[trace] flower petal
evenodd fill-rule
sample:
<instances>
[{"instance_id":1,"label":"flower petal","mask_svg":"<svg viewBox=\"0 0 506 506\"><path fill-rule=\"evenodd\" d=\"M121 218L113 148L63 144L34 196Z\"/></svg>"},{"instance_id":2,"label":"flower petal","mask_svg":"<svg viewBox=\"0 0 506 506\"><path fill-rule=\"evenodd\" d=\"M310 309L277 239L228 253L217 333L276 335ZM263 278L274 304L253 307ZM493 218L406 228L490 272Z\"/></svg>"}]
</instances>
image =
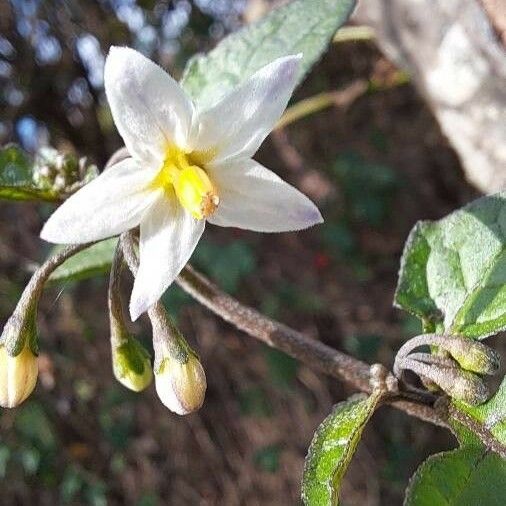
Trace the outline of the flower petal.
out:
<instances>
[{"instance_id":1,"label":"flower petal","mask_svg":"<svg viewBox=\"0 0 506 506\"><path fill-rule=\"evenodd\" d=\"M199 115L198 122L198 132L195 137L194 148L198 150L216 152L214 161L218 162L235 157L251 158L263 141L273 128L283 112L294 89L298 72L301 55L278 58L255 73L243 84L224 98L215 106Z\"/></svg>"},{"instance_id":2,"label":"flower petal","mask_svg":"<svg viewBox=\"0 0 506 506\"><path fill-rule=\"evenodd\" d=\"M146 209L156 198L157 192L151 192L146 189L154 175L153 172L141 169L137 163L131 157L109 168L98 177L89 183L64 202L52 215L44 226L40 234L41 238L49 242L62 244L75 243L83 243L102 239L119 234L138 225Z\"/></svg>"},{"instance_id":3,"label":"flower petal","mask_svg":"<svg viewBox=\"0 0 506 506\"><path fill-rule=\"evenodd\" d=\"M195 220L178 202L175 197L169 199L165 194L152 207L141 224L140 231L140 265L135 280L130 303L130 312L133 322L151 306L157 302L188 261L204 230L205 220Z\"/></svg>"},{"instance_id":4,"label":"flower petal","mask_svg":"<svg viewBox=\"0 0 506 506\"><path fill-rule=\"evenodd\" d=\"M210 170L210 177L217 188L220 201L218 208L208 221L213 224L226 227L235 227L262 232L278 232L300 230L324 222L318 209L308 198L295 188L282 180L277 175L253 160L238 160Z\"/></svg>"},{"instance_id":5,"label":"flower petal","mask_svg":"<svg viewBox=\"0 0 506 506\"><path fill-rule=\"evenodd\" d=\"M115 123L131 155L149 163L161 164L168 143L174 143L181 148L185 147L190 129L193 112L193 105L177 82L160 67L135 50L124 47L112 47L106 60L104 73L105 89Z\"/></svg>"}]
</instances>

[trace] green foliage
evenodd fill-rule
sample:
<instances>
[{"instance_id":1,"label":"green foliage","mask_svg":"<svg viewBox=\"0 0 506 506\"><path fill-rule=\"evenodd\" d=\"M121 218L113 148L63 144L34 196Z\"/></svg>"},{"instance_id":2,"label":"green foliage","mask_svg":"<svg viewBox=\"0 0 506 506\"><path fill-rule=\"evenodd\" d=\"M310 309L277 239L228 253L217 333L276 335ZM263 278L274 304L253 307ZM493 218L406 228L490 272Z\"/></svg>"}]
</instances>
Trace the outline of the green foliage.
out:
<instances>
[{"instance_id":1,"label":"green foliage","mask_svg":"<svg viewBox=\"0 0 506 506\"><path fill-rule=\"evenodd\" d=\"M357 255L357 246L355 238L349 226L342 221L338 223L330 223L320 229L320 234L324 247L328 251L335 257L340 260L343 257L352 257Z\"/></svg>"},{"instance_id":2,"label":"green foliage","mask_svg":"<svg viewBox=\"0 0 506 506\"><path fill-rule=\"evenodd\" d=\"M238 289L241 281L255 270L256 266L256 260L253 250L250 245L243 241L237 240L229 244L221 245L215 244L203 238L200 242L193 256L192 260L199 268L218 282L223 289L231 293L235 293Z\"/></svg>"},{"instance_id":3,"label":"green foliage","mask_svg":"<svg viewBox=\"0 0 506 506\"><path fill-rule=\"evenodd\" d=\"M303 59L299 76L299 82L321 55L337 30L348 18L355 5L355 0L295 0L280 8L274 10L259 22L229 35L214 49L206 55L197 55L188 62L181 83L200 107L205 108L215 103L228 92L241 83L263 66L280 57L303 52Z\"/></svg>"},{"instance_id":4,"label":"green foliage","mask_svg":"<svg viewBox=\"0 0 506 506\"><path fill-rule=\"evenodd\" d=\"M383 340L382 336L374 334L365 334L361 335L353 335L345 337L344 345L344 349L358 358L370 362L374 362L377 356Z\"/></svg>"},{"instance_id":5,"label":"green foliage","mask_svg":"<svg viewBox=\"0 0 506 506\"><path fill-rule=\"evenodd\" d=\"M338 504L338 497L341 481L355 451L365 426L377 406L379 399L379 395L373 394L369 397L362 396L351 398L336 405L333 412L322 422L315 433L306 457L302 485L302 498L306 506L334 506Z\"/></svg>"},{"instance_id":6,"label":"green foliage","mask_svg":"<svg viewBox=\"0 0 506 506\"><path fill-rule=\"evenodd\" d=\"M284 310L288 309L297 311L303 314L310 314L312 315L320 313L325 307L325 303L318 293L313 292L308 288L301 287L288 281L283 280L278 283L276 287L272 287L269 291L263 294L261 304L261 312L273 318L278 318L282 315Z\"/></svg>"},{"instance_id":7,"label":"green foliage","mask_svg":"<svg viewBox=\"0 0 506 506\"><path fill-rule=\"evenodd\" d=\"M267 347L264 350L265 359L268 367L269 375L271 381L277 388L289 389L293 388L298 368L298 364L297 361L288 355L278 350Z\"/></svg>"},{"instance_id":8,"label":"green foliage","mask_svg":"<svg viewBox=\"0 0 506 506\"><path fill-rule=\"evenodd\" d=\"M479 199L436 222L419 222L411 232L404 250L395 301L396 305L418 316L423 322L426 331L440 331L481 339L506 328L506 192Z\"/></svg>"},{"instance_id":9,"label":"green foliage","mask_svg":"<svg viewBox=\"0 0 506 506\"><path fill-rule=\"evenodd\" d=\"M22 407L16 417L16 429L25 440L30 442L38 447L46 449L56 449L56 441L52 424L46 413L41 405L33 401Z\"/></svg>"},{"instance_id":10,"label":"green foliage","mask_svg":"<svg viewBox=\"0 0 506 506\"><path fill-rule=\"evenodd\" d=\"M368 161L355 152L348 152L339 156L332 168L332 173L337 180L342 189L346 202L345 212L350 216L346 216L353 221L364 222L374 227L378 227L384 224L390 213L390 204L393 193L398 184L395 173L388 166Z\"/></svg>"},{"instance_id":11,"label":"green foliage","mask_svg":"<svg viewBox=\"0 0 506 506\"><path fill-rule=\"evenodd\" d=\"M57 202L72 193L98 175L98 171L95 165L88 164L85 158L78 159L72 154L60 154L57 150L47 147L40 150L33 161L18 145L10 144L0 148L0 198L12 200L31 200Z\"/></svg>"},{"instance_id":12,"label":"green foliage","mask_svg":"<svg viewBox=\"0 0 506 506\"><path fill-rule=\"evenodd\" d=\"M494 506L503 506L506 493L506 461L493 453L489 453L484 448L475 447L465 447L431 456L421 465L412 478L406 494L405 506L446 506L450 505L469 506L479 505Z\"/></svg>"},{"instance_id":13,"label":"green foliage","mask_svg":"<svg viewBox=\"0 0 506 506\"><path fill-rule=\"evenodd\" d=\"M502 445L506 446L506 378L503 378L501 385L495 395L485 403L478 406L470 406L461 402L453 401L457 408L464 412L485 426L490 432Z\"/></svg>"},{"instance_id":14,"label":"green foliage","mask_svg":"<svg viewBox=\"0 0 506 506\"><path fill-rule=\"evenodd\" d=\"M263 471L271 473L277 472L279 468L279 463L281 450L279 445L269 445L259 449L254 456L255 465Z\"/></svg>"},{"instance_id":15,"label":"green foliage","mask_svg":"<svg viewBox=\"0 0 506 506\"><path fill-rule=\"evenodd\" d=\"M41 184L36 183L34 177L34 167L33 162L25 152L18 146L14 144L10 144L0 148L0 198L11 200L35 200L54 201L58 200L58 196L55 192Z\"/></svg>"},{"instance_id":16,"label":"green foliage","mask_svg":"<svg viewBox=\"0 0 506 506\"><path fill-rule=\"evenodd\" d=\"M0 444L0 478L4 479L6 474L7 468L7 466L11 456L11 452L7 446Z\"/></svg>"},{"instance_id":17,"label":"green foliage","mask_svg":"<svg viewBox=\"0 0 506 506\"><path fill-rule=\"evenodd\" d=\"M162 301L166 309L169 313L174 322L177 323L181 310L186 304L191 303L193 299L177 285L173 285L162 295Z\"/></svg>"},{"instance_id":18,"label":"green foliage","mask_svg":"<svg viewBox=\"0 0 506 506\"><path fill-rule=\"evenodd\" d=\"M97 243L69 258L52 273L50 280L60 282L72 280L80 280L107 273L111 266L112 260L118 239L112 238ZM63 246L56 246L54 251L58 251Z\"/></svg>"},{"instance_id":19,"label":"green foliage","mask_svg":"<svg viewBox=\"0 0 506 506\"><path fill-rule=\"evenodd\" d=\"M244 416L252 416L258 418L265 418L273 416L273 410L266 393L261 387L257 386L252 387L246 388L240 391L238 397L240 413Z\"/></svg>"},{"instance_id":20,"label":"green foliage","mask_svg":"<svg viewBox=\"0 0 506 506\"><path fill-rule=\"evenodd\" d=\"M70 465L66 470L60 485L60 497L63 504L76 504L76 500L80 495L85 498L85 504L92 506L104 506L107 504L106 491L106 485L102 482L79 467L75 465Z\"/></svg>"}]
</instances>

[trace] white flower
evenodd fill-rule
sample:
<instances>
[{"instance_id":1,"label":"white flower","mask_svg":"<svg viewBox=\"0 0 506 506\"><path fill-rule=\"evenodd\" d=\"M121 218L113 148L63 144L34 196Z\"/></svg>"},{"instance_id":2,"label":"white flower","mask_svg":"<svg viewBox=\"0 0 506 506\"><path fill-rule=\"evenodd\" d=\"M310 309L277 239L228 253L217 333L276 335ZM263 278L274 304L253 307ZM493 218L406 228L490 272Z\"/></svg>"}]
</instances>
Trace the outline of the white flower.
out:
<instances>
[{"instance_id":1,"label":"white flower","mask_svg":"<svg viewBox=\"0 0 506 506\"><path fill-rule=\"evenodd\" d=\"M318 209L308 198L251 158L274 126L284 110L294 88L301 55L280 58L259 70L244 83L207 110L198 111L178 83L154 63L132 49L115 47L110 50L105 67L105 88L115 123L131 156L108 169L61 205L46 223L41 233L43 239L56 243L83 243L113 236L140 225L140 266L135 281L130 304L131 316L134 320L158 300L188 261L204 229L206 220L215 225L235 227L264 232L278 232L304 229L323 221Z\"/></svg>"}]
</instances>

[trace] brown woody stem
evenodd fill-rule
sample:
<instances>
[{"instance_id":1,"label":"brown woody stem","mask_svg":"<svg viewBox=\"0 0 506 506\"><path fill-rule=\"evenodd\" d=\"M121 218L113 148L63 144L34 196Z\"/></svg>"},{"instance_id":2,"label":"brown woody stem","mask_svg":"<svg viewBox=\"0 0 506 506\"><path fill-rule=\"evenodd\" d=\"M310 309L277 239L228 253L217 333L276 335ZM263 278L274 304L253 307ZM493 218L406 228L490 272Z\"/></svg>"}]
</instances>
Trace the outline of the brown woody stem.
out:
<instances>
[{"instance_id":1,"label":"brown woody stem","mask_svg":"<svg viewBox=\"0 0 506 506\"><path fill-rule=\"evenodd\" d=\"M368 393L372 392L374 383L371 379L371 365L336 350L318 341L309 338L289 327L265 316L254 309L244 305L221 290L204 276L187 265L175 280L186 292L221 318L253 337L272 347L280 350L313 368L329 375L347 382L358 390ZM395 381L385 381L385 402L410 415L438 426L453 430L448 422L449 412L443 413L433 407L434 395L404 391L397 391ZM125 259L135 276L138 264L137 253L135 249L135 235L130 231L121 236L121 243ZM500 453L506 451L489 433L485 434L483 432L479 435L486 446ZM474 431L475 421L460 420L465 426ZM394 376L388 372L389 378ZM124 152L120 155L125 156Z\"/></svg>"}]
</instances>

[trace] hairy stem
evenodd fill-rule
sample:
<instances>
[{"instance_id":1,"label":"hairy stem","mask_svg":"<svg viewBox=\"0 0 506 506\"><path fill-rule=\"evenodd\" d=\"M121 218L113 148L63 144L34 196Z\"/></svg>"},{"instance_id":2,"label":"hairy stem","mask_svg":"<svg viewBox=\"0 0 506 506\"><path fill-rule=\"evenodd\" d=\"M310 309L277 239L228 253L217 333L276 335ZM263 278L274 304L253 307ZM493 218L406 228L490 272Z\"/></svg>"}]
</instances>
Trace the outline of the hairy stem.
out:
<instances>
[{"instance_id":1,"label":"hairy stem","mask_svg":"<svg viewBox=\"0 0 506 506\"><path fill-rule=\"evenodd\" d=\"M111 331L111 343L113 347L121 345L126 340L126 328L123 311L121 296L121 275L123 268L123 253L120 243L116 247L111 266L109 281L108 296L108 302Z\"/></svg>"},{"instance_id":2,"label":"hairy stem","mask_svg":"<svg viewBox=\"0 0 506 506\"><path fill-rule=\"evenodd\" d=\"M95 243L85 243L66 246L59 251L55 253L50 257L35 271L23 292L16 308L17 312L24 313L26 309L34 300L38 300L46 282L53 271L71 257Z\"/></svg>"},{"instance_id":3,"label":"hairy stem","mask_svg":"<svg viewBox=\"0 0 506 506\"><path fill-rule=\"evenodd\" d=\"M309 338L289 327L265 316L254 309L244 305L221 290L204 276L187 264L176 281L186 292L221 318L253 337L272 347L280 350L297 359L311 367L331 376L347 382L358 390L368 393L372 392L374 383L371 379L371 366L361 361L336 350L318 341ZM452 430L447 420L450 415L448 411L443 413L433 407L434 395L401 391L396 393L392 390L385 397L385 402L413 417ZM133 275L137 273L138 263L137 253L135 249L135 234L131 231L121 235L121 244L124 257ZM479 435L487 447L497 451L498 444L501 451L506 451L490 434L486 434L482 431ZM475 420L460 420L463 425L474 431ZM125 156L125 150L120 150L116 161Z\"/></svg>"},{"instance_id":4,"label":"hairy stem","mask_svg":"<svg viewBox=\"0 0 506 506\"><path fill-rule=\"evenodd\" d=\"M369 26L360 25L362 26L346 26L339 29L334 36L332 41L336 43L352 41L366 41L371 40L375 38L375 33L373 28Z\"/></svg>"},{"instance_id":5,"label":"hairy stem","mask_svg":"<svg viewBox=\"0 0 506 506\"><path fill-rule=\"evenodd\" d=\"M280 129L305 117L320 111L331 106L344 107L354 102L355 100L366 92L368 85L367 81L363 80L356 80L344 89L333 91L320 93L306 99L300 101L288 108L286 110L276 125L274 129Z\"/></svg>"},{"instance_id":6,"label":"hairy stem","mask_svg":"<svg viewBox=\"0 0 506 506\"><path fill-rule=\"evenodd\" d=\"M363 362L336 350L318 341L311 339L283 324L266 317L255 310L240 303L235 299L222 291L201 274L196 272L192 267L187 266L177 279L177 283L188 293L198 301L223 319L249 335L273 347L282 351L315 369L347 382L359 390L368 393L372 392L370 366ZM419 397L407 392L393 394L389 396L388 402L411 415L440 426L447 427L446 423L431 406L422 402Z\"/></svg>"}]
</instances>

